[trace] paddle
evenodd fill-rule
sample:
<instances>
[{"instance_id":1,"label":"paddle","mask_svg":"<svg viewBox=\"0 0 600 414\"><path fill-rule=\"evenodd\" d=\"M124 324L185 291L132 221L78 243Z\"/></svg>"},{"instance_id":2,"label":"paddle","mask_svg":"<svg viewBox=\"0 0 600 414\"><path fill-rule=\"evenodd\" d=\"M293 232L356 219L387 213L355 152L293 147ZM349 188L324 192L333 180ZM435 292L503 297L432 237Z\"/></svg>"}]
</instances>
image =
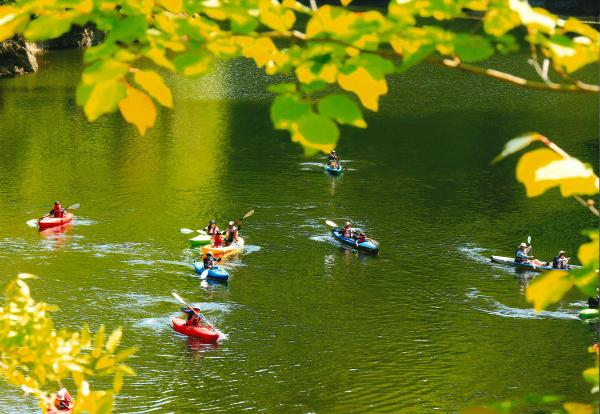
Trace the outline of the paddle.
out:
<instances>
[{"instance_id":1,"label":"paddle","mask_svg":"<svg viewBox=\"0 0 600 414\"><path fill-rule=\"evenodd\" d=\"M206 279L210 269L206 269L201 273L200 277L203 281L204 280Z\"/></svg>"},{"instance_id":2,"label":"paddle","mask_svg":"<svg viewBox=\"0 0 600 414\"><path fill-rule=\"evenodd\" d=\"M325 223L329 226L335 228L339 227L337 225L337 224L330 220L326 220Z\"/></svg>"},{"instance_id":3,"label":"paddle","mask_svg":"<svg viewBox=\"0 0 600 414\"><path fill-rule=\"evenodd\" d=\"M177 293L173 291L172 294L177 300L189 309L197 316L203 320L209 327L216 331L218 330L207 320L207 319L197 312L184 301Z\"/></svg>"},{"instance_id":4,"label":"paddle","mask_svg":"<svg viewBox=\"0 0 600 414\"><path fill-rule=\"evenodd\" d=\"M188 234L196 232L200 234L206 235L207 233L203 230L193 230L186 228L181 228L180 231L183 234Z\"/></svg>"},{"instance_id":5,"label":"paddle","mask_svg":"<svg viewBox=\"0 0 600 414\"><path fill-rule=\"evenodd\" d=\"M251 210L247 212L242 218L237 220L236 223L236 224L239 230L240 227L239 226L240 222L244 220L244 219L249 217L253 215L256 212L253 210Z\"/></svg>"}]
</instances>

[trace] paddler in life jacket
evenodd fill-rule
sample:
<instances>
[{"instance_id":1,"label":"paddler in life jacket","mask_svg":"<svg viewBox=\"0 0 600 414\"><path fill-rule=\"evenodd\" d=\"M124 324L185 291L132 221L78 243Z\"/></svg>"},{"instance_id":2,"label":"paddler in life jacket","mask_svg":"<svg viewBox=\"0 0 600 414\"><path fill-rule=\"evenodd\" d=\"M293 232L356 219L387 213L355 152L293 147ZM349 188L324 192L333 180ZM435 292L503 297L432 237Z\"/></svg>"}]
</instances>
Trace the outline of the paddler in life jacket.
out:
<instances>
[{"instance_id":1,"label":"paddler in life jacket","mask_svg":"<svg viewBox=\"0 0 600 414\"><path fill-rule=\"evenodd\" d=\"M208 252L203 260L203 266L205 270L208 269L212 269L215 265L215 263L221 261L221 258L215 259L212 253Z\"/></svg>"},{"instance_id":2,"label":"paddler in life jacket","mask_svg":"<svg viewBox=\"0 0 600 414\"><path fill-rule=\"evenodd\" d=\"M210 220L209 224L208 225L204 230L205 230L207 234L212 236L216 235L219 231L215 220Z\"/></svg>"},{"instance_id":3,"label":"paddler in life jacket","mask_svg":"<svg viewBox=\"0 0 600 414\"><path fill-rule=\"evenodd\" d=\"M59 201L55 201L54 204L53 208L48 214L48 216L59 218L63 218L65 211L62 207Z\"/></svg>"},{"instance_id":4,"label":"paddler in life jacket","mask_svg":"<svg viewBox=\"0 0 600 414\"><path fill-rule=\"evenodd\" d=\"M58 413L70 413L72 408L74 405L73 398L64 387L53 396L51 404L47 409L47 413L51 414Z\"/></svg>"},{"instance_id":5,"label":"paddler in life jacket","mask_svg":"<svg viewBox=\"0 0 600 414\"><path fill-rule=\"evenodd\" d=\"M340 235L347 238L352 238L354 232L351 226L351 224L350 222L346 222L344 227L340 230Z\"/></svg>"},{"instance_id":6,"label":"paddler in life jacket","mask_svg":"<svg viewBox=\"0 0 600 414\"><path fill-rule=\"evenodd\" d=\"M216 247L221 247L223 244L223 239L222 235L220 231L219 232L218 230L213 239L213 246Z\"/></svg>"},{"instance_id":7,"label":"paddler in life jacket","mask_svg":"<svg viewBox=\"0 0 600 414\"><path fill-rule=\"evenodd\" d=\"M196 314L200 315L200 308L193 308L193 312L191 309L187 308L181 308L181 311L187 314L186 326L199 326L200 324L201 319Z\"/></svg>"},{"instance_id":8,"label":"paddler in life jacket","mask_svg":"<svg viewBox=\"0 0 600 414\"><path fill-rule=\"evenodd\" d=\"M235 222L231 220L228 224L229 226L225 232L225 241L226 245L230 245L235 242L237 242L238 236L238 227L235 226Z\"/></svg>"},{"instance_id":9,"label":"paddler in life jacket","mask_svg":"<svg viewBox=\"0 0 600 414\"><path fill-rule=\"evenodd\" d=\"M569 269L568 262L570 258L566 258L565 251L560 251L558 255L553 260L552 267L555 269L561 269L565 270Z\"/></svg>"},{"instance_id":10,"label":"paddler in life jacket","mask_svg":"<svg viewBox=\"0 0 600 414\"><path fill-rule=\"evenodd\" d=\"M528 254L531 250L532 246L530 244L529 248L526 243L522 242L519 247L516 251L515 256L515 263L525 263L532 264L536 266L547 266L551 263L547 262L543 262L537 259L534 259L533 256L528 256Z\"/></svg>"},{"instance_id":11,"label":"paddler in life jacket","mask_svg":"<svg viewBox=\"0 0 600 414\"><path fill-rule=\"evenodd\" d=\"M332 150L328 155L328 163L330 164L335 161L336 162L340 161L337 155L335 150Z\"/></svg>"}]
</instances>

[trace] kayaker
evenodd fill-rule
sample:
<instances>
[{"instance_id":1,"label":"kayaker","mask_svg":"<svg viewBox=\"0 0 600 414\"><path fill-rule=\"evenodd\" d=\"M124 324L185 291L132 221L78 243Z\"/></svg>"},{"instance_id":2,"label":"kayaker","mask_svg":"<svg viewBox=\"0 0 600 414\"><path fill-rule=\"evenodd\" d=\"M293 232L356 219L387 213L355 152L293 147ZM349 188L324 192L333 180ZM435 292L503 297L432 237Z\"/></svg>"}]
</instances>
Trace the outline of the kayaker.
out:
<instances>
[{"instance_id":1,"label":"kayaker","mask_svg":"<svg viewBox=\"0 0 600 414\"><path fill-rule=\"evenodd\" d=\"M348 238L352 238L353 234L353 230L350 222L346 222L344 227L341 229L340 234L341 235L344 237Z\"/></svg>"},{"instance_id":2,"label":"kayaker","mask_svg":"<svg viewBox=\"0 0 600 414\"><path fill-rule=\"evenodd\" d=\"M221 258L215 259L211 252L208 252L203 260L203 266L205 270L208 269L212 269L215 265L215 263L221 260Z\"/></svg>"},{"instance_id":3,"label":"kayaker","mask_svg":"<svg viewBox=\"0 0 600 414\"><path fill-rule=\"evenodd\" d=\"M66 389L67 388L62 388L55 394L53 398L50 406L47 410L48 413L65 413L70 411L74 405L73 398Z\"/></svg>"},{"instance_id":4,"label":"kayaker","mask_svg":"<svg viewBox=\"0 0 600 414\"><path fill-rule=\"evenodd\" d=\"M210 220L209 224L208 225L204 230L205 230L207 234L212 236L216 235L219 231L215 220Z\"/></svg>"},{"instance_id":5,"label":"kayaker","mask_svg":"<svg viewBox=\"0 0 600 414\"><path fill-rule=\"evenodd\" d=\"M218 230L213 239L213 246L216 247L221 247L223 244L223 240L222 233L219 231Z\"/></svg>"},{"instance_id":6,"label":"kayaker","mask_svg":"<svg viewBox=\"0 0 600 414\"><path fill-rule=\"evenodd\" d=\"M560 251L558 255L553 260L552 267L555 269L562 269L564 270L569 269L568 262L570 258L566 258L565 251Z\"/></svg>"},{"instance_id":7,"label":"kayaker","mask_svg":"<svg viewBox=\"0 0 600 414\"><path fill-rule=\"evenodd\" d=\"M547 262L543 262L537 259L534 259L533 256L529 256L528 254L531 250L532 246L530 244L529 248L526 243L522 242L519 247L516 251L515 256L515 263L527 263L532 264L536 266L547 266L551 263Z\"/></svg>"},{"instance_id":8,"label":"kayaker","mask_svg":"<svg viewBox=\"0 0 600 414\"><path fill-rule=\"evenodd\" d=\"M367 240L365 233L361 232L358 237L356 241L357 246L358 244L366 242Z\"/></svg>"},{"instance_id":9,"label":"kayaker","mask_svg":"<svg viewBox=\"0 0 600 414\"><path fill-rule=\"evenodd\" d=\"M235 225L234 221L230 221L228 224L228 227L225 233L225 241L227 245L229 245L235 242L237 242L238 234L238 229Z\"/></svg>"},{"instance_id":10,"label":"kayaker","mask_svg":"<svg viewBox=\"0 0 600 414\"><path fill-rule=\"evenodd\" d=\"M591 309L599 309L600 305L600 288L597 288L597 293L596 297L589 297L587 303L588 301L588 307Z\"/></svg>"},{"instance_id":11,"label":"kayaker","mask_svg":"<svg viewBox=\"0 0 600 414\"><path fill-rule=\"evenodd\" d=\"M200 312L200 308L193 308L193 310L188 308L181 308L181 311L187 314L187 318L186 323L187 326L196 326L200 325L200 321L201 321L200 317L198 316Z\"/></svg>"},{"instance_id":12,"label":"kayaker","mask_svg":"<svg viewBox=\"0 0 600 414\"><path fill-rule=\"evenodd\" d=\"M48 216L59 218L63 218L65 211L62 207L59 201L55 201L52 209L48 214Z\"/></svg>"},{"instance_id":13,"label":"kayaker","mask_svg":"<svg viewBox=\"0 0 600 414\"><path fill-rule=\"evenodd\" d=\"M336 162L336 164L339 160L335 150L332 150L328 155L328 163L331 165L332 162Z\"/></svg>"}]
</instances>

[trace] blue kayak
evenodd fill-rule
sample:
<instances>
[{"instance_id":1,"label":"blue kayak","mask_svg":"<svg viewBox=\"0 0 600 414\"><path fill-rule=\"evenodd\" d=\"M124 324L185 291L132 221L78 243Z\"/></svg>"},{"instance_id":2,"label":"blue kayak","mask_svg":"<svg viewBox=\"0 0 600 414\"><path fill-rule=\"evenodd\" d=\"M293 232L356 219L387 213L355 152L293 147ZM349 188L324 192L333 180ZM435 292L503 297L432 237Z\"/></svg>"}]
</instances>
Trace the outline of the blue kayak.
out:
<instances>
[{"instance_id":1,"label":"blue kayak","mask_svg":"<svg viewBox=\"0 0 600 414\"><path fill-rule=\"evenodd\" d=\"M327 163L325 166L325 171L331 174L338 175L342 173L343 171L342 165L338 163L338 165L337 169L335 168L330 167Z\"/></svg>"},{"instance_id":2,"label":"blue kayak","mask_svg":"<svg viewBox=\"0 0 600 414\"><path fill-rule=\"evenodd\" d=\"M337 228L332 230L332 235L339 241L344 244L354 248L360 251L366 252L368 253L377 254L379 249L378 246L371 241L367 239L367 241L357 244L355 239L342 236L340 233L341 228Z\"/></svg>"},{"instance_id":3,"label":"blue kayak","mask_svg":"<svg viewBox=\"0 0 600 414\"><path fill-rule=\"evenodd\" d=\"M227 281L229 277L229 273L226 270L219 266L215 266L208 271L207 278L210 278L221 281ZM196 272L200 274L204 271L203 262L195 262L193 265Z\"/></svg>"},{"instance_id":4,"label":"blue kayak","mask_svg":"<svg viewBox=\"0 0 600 414\"><path fill-rule=\"evenodd\" d=\"M507 257L492 255L490 258L492 262L506 265L518 268L531 270L541 272L554 270L558 270L552 267L551 262L547 262L551 265L535 266L530 263L517 263L513 257ZM565 269L560 269L562 270L569 271L581 268L581 266L574 265L570 265Z\"/></svg>"}]
</instances>

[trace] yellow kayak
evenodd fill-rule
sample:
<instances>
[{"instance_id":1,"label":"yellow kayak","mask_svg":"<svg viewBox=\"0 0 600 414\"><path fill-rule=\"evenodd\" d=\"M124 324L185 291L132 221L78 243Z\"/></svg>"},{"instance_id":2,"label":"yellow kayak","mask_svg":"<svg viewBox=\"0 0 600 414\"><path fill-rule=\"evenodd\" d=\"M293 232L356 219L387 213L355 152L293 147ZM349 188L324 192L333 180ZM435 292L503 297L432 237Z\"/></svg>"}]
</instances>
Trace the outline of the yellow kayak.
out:
<instances>
[{"instance_id":1,"label":"yellow kayak","mask_svg":"<svg viewBox=\"0 0 600 414\"><path fill-rule=\"evenodd\" d=\"M202 254L205 255L209 252L215 257L220 257L227 256L233 254L239 253L243 249L244 243L244 239L239 236L236 242L228 246L218 247L214 247L211 245L206 245L202 246Z\"/></svg>"}]
</instances>

